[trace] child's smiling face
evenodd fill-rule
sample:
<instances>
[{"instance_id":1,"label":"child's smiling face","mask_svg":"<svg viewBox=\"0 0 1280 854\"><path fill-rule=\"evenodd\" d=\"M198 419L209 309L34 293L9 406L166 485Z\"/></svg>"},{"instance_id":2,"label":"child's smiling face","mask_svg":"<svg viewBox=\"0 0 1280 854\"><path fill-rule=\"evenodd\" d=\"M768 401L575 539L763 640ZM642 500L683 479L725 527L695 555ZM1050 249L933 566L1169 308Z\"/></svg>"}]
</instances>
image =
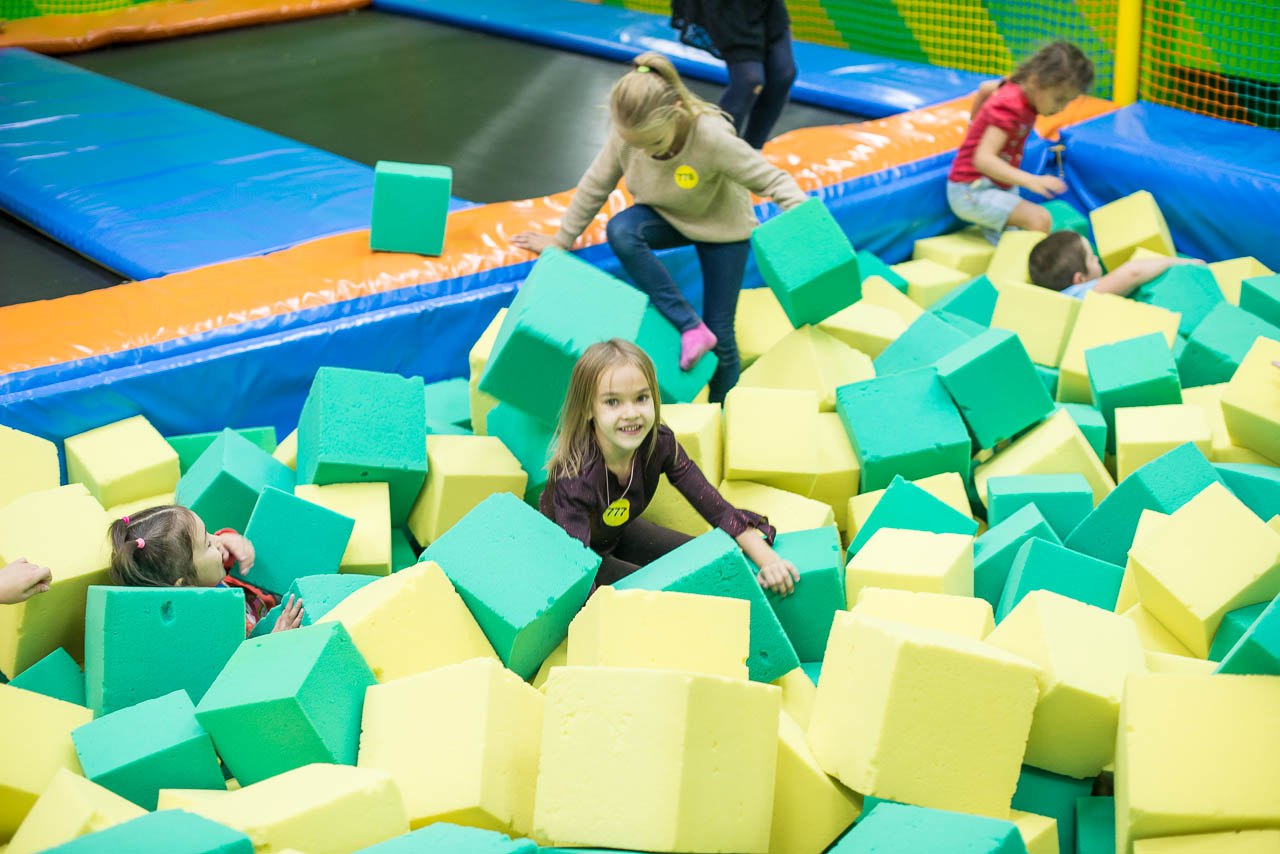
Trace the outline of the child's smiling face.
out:
<instances>
[{"instance_id":1,"label":"child's smiling face","mask_svg":"<svg viewBox=\"0 0 1280 854\"><path fill-rule=\"evenodd\" d=\"M635 365L627 364L606 371L601 375L592 408L595 436L606 457L621 457L636 450L652 428L655 420L655 411L652 391L641 370Z\"/></svg>"},{"instance_id":2,"label":"child's smiling face","mask_svg":"<svg viewBox=\"0 0 1280 854\"><path fill-rule=\"evenodd\" d=\"M193 559L196 575L193 585L200 587L213 587L221 583L226 575L223 562L223 553L207 530L203 521L196 517L193 532Z\"/></svg>"}]
</instances>

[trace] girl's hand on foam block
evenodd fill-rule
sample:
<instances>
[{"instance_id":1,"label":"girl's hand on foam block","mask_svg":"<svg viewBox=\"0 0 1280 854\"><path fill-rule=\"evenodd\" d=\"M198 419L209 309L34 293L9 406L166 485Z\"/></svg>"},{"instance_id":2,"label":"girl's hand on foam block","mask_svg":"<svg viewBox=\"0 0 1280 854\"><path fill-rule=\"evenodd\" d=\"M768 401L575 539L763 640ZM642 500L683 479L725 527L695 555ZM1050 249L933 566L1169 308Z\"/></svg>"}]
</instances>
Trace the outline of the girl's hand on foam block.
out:
<instances>
[{"instance_id":1,"label":"girl's hand on foam block","mask_svg":"<svg viewBox=\"0 0 1280 854\"><path fill-rule=\"evenodd\" d=\"M23 558L19 558L0 569L0 604L17 604L48 590L52 581L51 569L30 562Z\"/></svg>"},{"instance_id":2,"label":"girl's hand on foam block","mask_svg":"<svg viewBox=\"0 0 1280 854\"><path fill-rule=\"evenodd\" d=\"M292 629L300 627L303 612L303 601L290 594L287 599L281 612L272 630L273 633Z\"/></svg>"},{"instance_id":3,"label":"girl's hand on foam block","mask_svg":"<svg viewBox=\"0 0 1280 854\"><path fill-rule=\"evenodd\" d=\"M511 243L518 247L540 255L545 249L556 245L552 236L530 231L525 231L516 234L511 239Z\"/></svg>"},{"instance_id":4,"label":"girl's hand on foam block","mask_svg":"<svg viewBox=\"0 0 1280 854\"><path fill-rule=\"evenodd\" d=\"M769 561L764 564L757 575L757 579L762 588L775 592L782 596L788 596L794 591L794 584L800 580L798 570L791 562L775 556L774 560Z\"/></svg>"},{"instance_id":5,"label":"girl's hand on foam block","mask_svg":"<svg viewBox=\"0 0 1280 854\"><path fill-rule=\"evenodd\" d=\"M223 553L224 565L228 558L233 559L239 566L239 570L242 574L248 572L254 566L255 554L253 546L246 538L239 534L228 532L214 535L215 541Z\"/></svg>"}]
</instances>

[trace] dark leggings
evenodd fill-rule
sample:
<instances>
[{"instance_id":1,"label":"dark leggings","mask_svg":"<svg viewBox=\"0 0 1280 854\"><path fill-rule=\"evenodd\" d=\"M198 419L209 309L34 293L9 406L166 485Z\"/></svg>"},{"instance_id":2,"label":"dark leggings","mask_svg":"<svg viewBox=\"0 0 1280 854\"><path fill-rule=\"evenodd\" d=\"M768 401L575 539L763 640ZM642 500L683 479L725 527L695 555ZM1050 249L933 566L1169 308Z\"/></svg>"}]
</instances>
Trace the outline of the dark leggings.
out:
<instances>
[{"instance_id":1,"label":"dark leggings","mask_svg":"<svg viewBox=\"0 0 1280 854\"><path fill-rule=\"evenodd\" d=\"M612 584L691 540L690 536L658 525L642 518L632 520L626 525L616 546L611 554L604 556L596 577L596 586Z\"/></svg>"},{"instance_id":2,"label":"dark leggings","mask_svg":"<svg viewBox=\"0 0 1280 854\"><path fill-rule=\"evenodd\" d=\"M796 76L796 68L793 57L791 32L789 27L767 47L764 61L740 61L727 63L729 83L721 98L719 106L732 117L739 136L754 148L762 148L787 103L789 92Z\"/></svg>"}]
</instances>

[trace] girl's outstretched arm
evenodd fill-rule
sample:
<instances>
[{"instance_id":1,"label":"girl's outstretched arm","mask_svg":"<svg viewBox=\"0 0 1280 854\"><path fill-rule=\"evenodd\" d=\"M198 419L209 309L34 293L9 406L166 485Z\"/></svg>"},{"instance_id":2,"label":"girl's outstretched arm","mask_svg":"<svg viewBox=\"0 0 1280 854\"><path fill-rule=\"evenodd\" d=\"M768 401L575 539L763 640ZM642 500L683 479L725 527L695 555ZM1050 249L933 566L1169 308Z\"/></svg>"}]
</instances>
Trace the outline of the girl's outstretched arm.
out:
<instances>
[{"instance_id":1,"label":"girl's outstretched arm","mask_svg":"<svg viewBox=\"0 0 1280 854\"><path fill-rule=\"evenodd\" d=\"M798 571L793 563L782 558L774 551L757 529L750 529L735 537L736 542L758 568L757 579L761 587L784 596L790 595L800 578Z\"/></svg>"}]
</instances>

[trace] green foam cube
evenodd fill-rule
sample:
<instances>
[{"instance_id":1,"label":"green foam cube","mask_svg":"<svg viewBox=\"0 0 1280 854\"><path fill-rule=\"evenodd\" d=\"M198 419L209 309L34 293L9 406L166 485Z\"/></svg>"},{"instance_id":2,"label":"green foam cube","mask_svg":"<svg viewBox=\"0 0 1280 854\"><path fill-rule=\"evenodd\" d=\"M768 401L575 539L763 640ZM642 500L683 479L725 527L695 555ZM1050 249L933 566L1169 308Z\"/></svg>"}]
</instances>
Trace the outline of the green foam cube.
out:
<instances>
[{"instance_id":1,"label":"green foam cube","mask_svg":"<svg viewBox=\"0 0 1280 854\"><path fill-rule=\"evenodd\" d=\"M1215 635L1207 658L1212 661L1220 662L1268 606L1269 602L1261 602L1256 604L1234 609L1226 613Z\"/></svg>"},{"instance_id":2,"label":"green foam cube","mask_svg":"<svg viewBox=\"0 0 1280 854\"><path fill-rule=\"evenodd\" d=\"M269 611L257 624L250 637L259 637L271 633L290 595L302 601L304 605L300 626L313 625L350 594L375 580L376 576L357 574L325 574L298 578L293 581L278 605Z\"/></svg>"},{"instance_id":3,"label":"green foam cube","mask_svg":"<svg viewBox=\"0 0 1280 854\"><path fill-rule=\"evenodd\" d=\"M341 622L328 622L245 640L215 680L195 710L196 719L208 731L223 760L242 787L314 762L354 765L356 761L365 689L377 681Z\"/></svg>"},{"instance_id":4,"label":"green foam cube","mask_svg":"<svg viewBox=\"0 0 1280 854\"><path fill-rule=\"evenodd\" d=\"M937 364L938 375L957 407L979 447L990 448L1053 414L1054 404L1017 334L1003 329L990 329L941 358Z\"/></svg>"},{"instance_id":5,"label":"green foam cube","mask_svg":"<svg viewBox=\"0 0 1280 854\"><path fill-rule=\"evenodd\" d=\"M1275 597L1264 609L1223 657L1219 665L1214 672L1228 674L1247 674L1280 676L1280 597Z\"/></svg>"},{"instance_id":6,"label":"green foam cube","mask_svg":"<svg viewBox=\"0 0 1280 854\"><path fill-rule=\"evenodd\" d=\"M1077 800L1076 813L1076 854L1115 854L1116 848L1115 808L1114 797L1082 797Z\"/></svg>"},{"instance_id":7,"label":"green foam cube","mask_svg":"<svg viewBox=\"0 0 1280 854\"><path fill-rule=\"evenodd\" d=\"M812 683L816 686L820 678L822 666L822 660L807 662L802 662L801 667Z\"/></svg>"},{"instance_id":8,"label":"green foam cube","mask_svg":"<svg viewBox=\"0 0 1280 854\"><path fill-rule=\"evenodd\" d=\"M79 666L66 650L60 647L20 673L9 683L13 686L82 706L87 706L84 675Z\"/></svg>"},{"instance_id":9,"label":"green foam cube","mask_svg":"<svg viewBox=\"0 0 1280 854\"><path fill-rule=\"evenodd\" d=\"M69 437L64 442L68 482L83 483L99 502L106 508L170 492L178 481L179 469L177 454L145 417L138 415Z\"/></svg>"},{"instance_id":10,"label":"green foam cube","mask_svg":"<svg viewBox=\"0 0 1280 854\"><path fill-rule=\"evenodd\" d=\"M936 311L935 314L955 329L964 333L970 338L976 337L987 331L991 327L973 320L965 316L947 311Z\"/></svg>"},{"instance_id":11,"label":"green foam cube","mask_svg":"<svg viewBox=\"0 0 1280 854\"><path fill-rule=\"evenodd\" d=\"M500 403L489 412L486 418L486 431L488 435L499 438L517 460L528 475L524 497L525 502L535 507L548 480L547 463L555 430L555 423L547 423L507 403Z\"/></svg>"},{"instance_id":12,"label":"green foam cube","mask_svg":"<svg viewBox=\"0 0 1280 854\"><path fill-rule=\"evenodd\" d=\"M970 341L971 337L932 312L925 312L918 317L872 361L879 377L932 366L942 358Z\"/></svg>"},{"instance_id":13,"label":"green foam cube","mask_svg":"<svg viewBox=\"0 0 1280 854\"><path fill-rule=\"evenodd\" d=\"M193 704L186 692L179 690L100 717L72 731L72 739L81 765L87 778L148 810L156 809L159 790L165 788L225 790L225 782L210 736L197 721Z\"/></svg>"},{"instance_id":14,"label":"green foam cube","mask_svg":"<svg viewBox=\"0 0 1280 854\"><path fill-rule=\"evenodd\" d=\"M175 502L190 509L202 519L211 532L227 527L243 532L260 494L268 486L292 492L295 480L294 472L237 432L227 429L217 436L178 481L175 493Z\"/></svg>"},{"instance_id":15,"label":"green foam cube","mask_svg":"<svg viewBox=\"0 0 1280 854\"><path fill-rule=\"evenodd\" d=\"M1056 396L1060 378L1060 369L1036 364L1034 364L1037 374L1045 388L1052 398ZM1055 404L1055 412L1057 405Z\"/></svg>"},{"instance_id":16,"label":"green foam cube","mask_svg":"<svg viewBox=\"0 0 1280 854\"><path fill-rule=\"evenodd\" d=\"M452 583L504 664L523 679L532 677L549 654L566 638L570 621L585 602L601 562L600 556L567 534L564 530L510 493L495 493L482 501L424 551L421 561L435 561Z\"/></svg>"},{"instance_id":17,"label":"green foam cube","mask_svg":"<svg viewBox=\"0 0 1280 854\"><path fill-rule=\"evenodd\" d=\"M1265 321L1280 327L1280 274L1249 278L1242 280L1239 306Z\"/></svg>"},{"instance_id":18,"label":"green foam cube","mask_svg":"<svg viewBox=\"0 0 1280 854\"><path fill-rule=\"evenodd\" d=\"M909 286L907 280L898 273L878 256L868 250L858 250L856 256L861 282L872 276L877 276L888 282L903 294L907 293Z\"/></svg>"},{"instance_id":19,"label":"green foam cube","mask_svg":"<svg viewBox=\"0 0 1280 854\"><path fill-rule=\"evenodd\" d=\"M437 256L443 252L453 173L450 166L378 161L375 165L370 246L375 251L403 252Z\"/></svg>"},{"instance_id":20,"label":"green foam cube","mask_svg":"<svg viewBox=\"0 0 1280 854\"><path fill-rule=\"evenodd\" d=\"M178 454L180 471L185 474L194 463L221 434L221 431L209 432L165 437L167 442ZM268 426L238 429L234 431L269 454L277 448L276 428Z\"/></svg>"},{"instance_id":21,"label":"green foam cube","mask_svg":"<svg viewBox=\"0 0 1280 854\"><path fill-rule=\"evenodd\" d=\"M424 403L428 425L447 426L470 429L470 391L468 378L463 377L430 383L424 386Z\"/></svg>"},{"instance_id":22,"label":"green foam cube","mask_svg":"<svg viewBox=\"0 0 1280 854\"><path fill-rule=\"evenodd\" d=\"M1180 314L1178 334L1185 337L1218 305L1225 301L1222 293L1212 272L1207 266L1179 265L1170 268L1155 279L1136 290L1130 297L1136 301L1158 306Z\"/></svg>"},{"instance_id":23,"label":"green foam cube","mask_svg":"<svg viewBox=\"0 0 1280 854\"><path fill-rule=\"evenodd\" d=\"M773 291L793 327L816 324L861 298L861 278L857 256L848 239L821 199L815 197L774 217L755 229L751 236L753 252L764 281Z\"/></svg>"},{"instance_id":24,"label":"green foam cube","mask_svg":"<svg viewBox=\"0 0 1280 854\"><path fill-rule=\"evenodd\" d=\"M994 610L1000 600L1013 564L1023 545L1030 539L1039 538L1056 544L1061 541L1035 504L1027 504L992 526L974 541L974 596L988 601Z\"/></svg>"},{"instance_id":25,"label":"green foam cube","mask_svg":"<svg viewBox=\"0 0 1280 854\"><path fill-rule=\"evenodd\" d=\"M1056 819L1060 853L1067 854L1075 851L1077 799L1088 796L1092 790L1094 780L1072 778L1024 765L1022 769L1011 805L1014 809Z\"/></svg>"},{"instance_id":26,"label":"green foam cube","mask_svg":"<svg viewBox=\"0 0 1280 854\"><path fill-rule=\"evenodd\" d=\"M1223 301L1214 307L1190 334L1177 361L1177 367L1183 386L1191 387L1228 382L1257 338L1262 337L1280 341L1280 327L1267 322L1253 313Z\"/></svg>"},{"instance_id":27,"label":"green foam cube","mask_svg":"<svg viewBox=\"0 0 1280 854\"><path fill-rule=\"evenodd\" d=\"M337 573L355 523L353 519L273 487L267 487L257 502L244 533L254 545L256 557L251 576L240 575L254 585L275 593L286 591L294 580L303 576L328 573Z\"/></svg>"},{"instance_id":28,"label":"green foam cube","mask_svg":"<svg viewBox=\"0 0 1280 854\"><path fill-rule=\"evenodd\" d=\"M1085 350L1085 357L1094 404L1102 413L1108 428L1108 449L1114 448L1114 413L1117 408L1182 403L1181 385L1173 355L1162 334L1153 333Z\"/></svg>"},{"instance_id":29,"label":"green foam cube","mask_svg":"<svg viewBox=\"0 0 1280 854\"><path fill-rule=\"evenodd\" d=\"M1265 522L1280 514L1280 467L1260 464L1243 464L1215 463L1214 468L1228 488L1252 511Z\"/></svg>"},{"instance_id":30,"label":"green foam cube","mask_svg":"<svg viewBox=\"0 0 1280 854\"><path fill-rule=\"evenodd\" d=\"M361 850L360 854L536 854L540 849L538 845L528 839L513 839L505 834L496 831L458 825L445 822L437 822Z\"/></svg>"},{"instance_id":31,"label":"green foam cube","mask_svg":"<svg viewBox=\"0 0 1280 854\"><path fill-rule=\"evenodd\" d=\"M866 520L859 528L848 549L847 557L852 558L879 529L889 528L924 531L934 533L951 533L973 536L977 529L977 522L917 485L897 475L892 481Z\"/></svg>"},{"instance_id":32,"label":"green foam cube","mask_svg":"<svg viewBox=\"0 0 1280 854\"><path fill-rule=\"evenodd\" d=\"M756 579L756 571L733 539L722 530L715 529L697 537L614 584L615 589L636 589L716 595L746 600L750 607L750 650L747 662L750 679L761 682L772 682L800 665L800 660Z\"/></svg>"},{"instance_id":33,"label":"green foam cube","mask_svg":"<svg viewBox=\"0 0 1280 854\"><path fill-rule=\"evenodd\" d=\"M396 572L414 565L417 561L418 554L410 535L405 528L393 528L391 533L392 545L392 573Z\"/></svg>"},{"instance_id":34,"label":"green foam cube","mask_svg":"<svg viewBox=\"0 0 1280 854\"><path fill-rule=\"evenodd\" d=\"M789 596L782 596L772 591L766 591L766 597L800 660L822 660L836 611L846 608L845 565L838 531L833 526L778 534L773 548L780 557L794 564L801 577Z\"/></svg>"},{"instance_id":35,"label":"green foam cube","mask_svg":"<svg viewBox=\"0 0 1280 854\"><path fill-rule=\"evenodd\" d=\"M1087 216L1065 201L1059 199L1045 202L1043 206L1051 215L1051 231L1068 230L1073 231L1087 238L1091 236L1091 226Z\"/></svg>"},{"instance_id":36,"label":"green foam cube","mask_svg":"<svg viewBox=\"0 0 1280 854\"><path fill-rule=\"evenodd\" d=\"M298 423L297 483L309 484L378 481L388 482L392 524L404 524L427 474L426 425L423 385L419 378L405 378L395 374L323 366L317 371Z\"/></svg>"},{"instance_id":37,"label":"green foam cube","mask_svg":"<svg viewBox=\"0 0 1280 854\"><path fill-rule=\"evenodd\" d=\"M886 488L896 475L915 480L953 470L966 480L969 476L971 443L966 425L934 369L921 369L841 386L836 393L837 408L861 468L862 492Z\"/></svg>"},{"instance_id":38,"label":"green foam cube","mask_svg":"<svg viewBox=\"0 0 1280 854\"><path fill-rule=\"evenodd\" d=\"M990 478L987 482L988 502L988 524L994 526L1028 504L1035 504L1059 539L1064 540L1083 519L1094 510L1093 493L1086 479L1078 473L1067 474L1021 475Z\"/></svg>"},{"instance_id":39,"label":"green foam cube","mask_svg":"<svg viewBox=\"0 0 1280 854\"><path fill-rule=\"evenodd\" d=\"M1124 571L1118 566L1071 550L1065 546L1040 538L1031 538L1021 546L1014 561L996 610L995 618L998 623L1031 591L1044 589L1110 611L1114 611Z\"/></svg>"},{"instance_id":40,"label":"green foam cube","mask_svg":"<svg viewBox=\"0 0 1280 854\"><path fill-rule=\"evenodd\" d=\"M979 275L970 281L953 289L933 303L929 310L934 313L946 313L960 316L983 326L989 326L994 313L998 292L986 275Z\"/></svg>"},{"instance_id":41,"label":"green foam cube","mask_svg":"<svg viewBox=\"0 0 1280 854\"><path fill-rule=\"evenodd\" d=\"M199 701L245 637L245 603L243 591L232 588L168 587L151 588L94 586L88 590L85 623L85 678L87 705L99 716L178 691L184 691L193 704Z\"/></svg>"},{"instance_id":42,"label":"green foam cube","mask_svg":"<svg viewBox=\"0 0 1280 854\"><path fill-rule=\"evenodd\" d=\"M707 353L687 371L680 369L681 333L651 303L645 307L634 342L651 357L654 363L661 399L663 403L685 403L693 401L703 387L707 385L717 366L718 360L714 353Z\"/></svg>"},{"instance_id":43,"label":"green foam cube","mask_svg":"<svg viewBox=\"0 0 1280 854\"><path fill-rule=\"evenodd\" d=\"M949 854L1026 854L1026 847L1018 829L1011 821L896 803L881 801L829 850L831 854L935 854L945 851Z\"/></svg>"},{"instance_id":44,"label":"green foam cube","mask_svg":"<svg viewBox=\"0 0 1280 854\"><path fill-rule=\"evenodd\" d=\"M1055 403L1055 410L1065 410L1075 422L1100 461L1104 459L1108 442L1109 431L1107 423L1101 411L1095 407L1088 404L1076 403L1060 403Z\"/></svg>"},{"instance_id":45,"label":"green foam cube","mask_svg":"<svg viewBox=\"0 0 1280 854\"><path fill-rule=\"evenodd\" d=\"M83 836L49 850L58 854L112 854L117 851L132 854L253 854L255 848L250 838L245 834L199 815L182 810L164 810L143 815L129 821Z\"/></svg>"}]
</instances>

